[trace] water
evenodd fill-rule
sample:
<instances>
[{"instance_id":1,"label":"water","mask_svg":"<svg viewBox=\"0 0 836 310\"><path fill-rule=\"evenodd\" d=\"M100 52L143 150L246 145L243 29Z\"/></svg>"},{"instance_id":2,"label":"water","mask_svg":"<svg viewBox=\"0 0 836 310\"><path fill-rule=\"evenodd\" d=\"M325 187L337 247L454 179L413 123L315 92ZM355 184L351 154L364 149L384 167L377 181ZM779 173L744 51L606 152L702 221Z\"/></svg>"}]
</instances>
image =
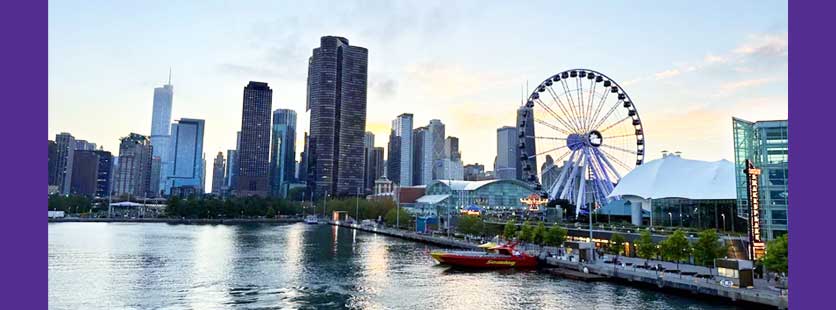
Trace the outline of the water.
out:
<instances>
[{"instance_id":1,"label":"water","mask_svg":"<svg viewBox=\"0 0 836 310\"><path fill-rule=\"evenodd\" d=\"M49 223L48 227L49 241L49 305L50 309L322 309L358 308L365 309L736 309L728 304L603 282L591 283L558 278L533 271L512 271L467 272L437 265L428 255L433 246L326 225L176 225L153 223Z\"/></svg>"}]
</instances>

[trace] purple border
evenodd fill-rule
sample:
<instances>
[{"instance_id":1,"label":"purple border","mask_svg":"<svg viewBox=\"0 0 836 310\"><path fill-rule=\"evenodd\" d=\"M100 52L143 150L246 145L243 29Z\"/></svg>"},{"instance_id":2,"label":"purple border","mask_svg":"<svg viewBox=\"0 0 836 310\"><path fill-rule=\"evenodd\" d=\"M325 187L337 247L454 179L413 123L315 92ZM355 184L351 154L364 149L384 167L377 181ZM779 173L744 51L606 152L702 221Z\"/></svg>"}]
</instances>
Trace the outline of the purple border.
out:
<instances>
[{"instance_id":1,"label":"purple border","mask_svg":"<svg viewBox=\"0 0 836 310\"><path fill-rule=\"evenodd\" d=\"M833 262L833 228L836 223L836 207L832 206L832 173L833 151L831 127L836 104L829 100L824 100L828 95L821 94L817 89L832 93L831 79L823 78L836 70L834 34L830 25L836 6L833 2L792 1L789 10L790 33L789 40L791 51L789 61L789 131L790 171L789 186L790 196L789 223L790 289L789 304L792 309L825 309L836 293L834 283L836 279Z\"/></svg>"},{"instance_id":2,"label":"purple border","mask_svg":"<svg viewBox=\"0 0 836 310\"><path fill-rule=\"evenodd\" d=\"M1 309L28 309L48 307L47 293L48 263L43 251L47 250L47 231L42 213L47 199L43 187L46 174L42 158L36 155L43 154L43 139L47 130L48 79L47 0L5 2L0 7L0 41L3 47L0 51L3 78L0 82L3 95L2 104L4 109L3 118L0 122L4 143L2 154L3 216L0 232L3 237L2 267L3 273Z\"/></svg>"},{"instance_id":3,"label":"purple border","mask_svg":"<svg viewBox=\"0 0 836 310\"><path fill-rule=\"evenodd\" d=\"M45 175L41 174L42 160L32 154L43 152L42 140L46 125L48 101L47 87L47 1L19 1L4 4L0 14L0 28L3 32L4 47L1 51L3 62L3 100L7 111L0 125L5 133L3 157L5 189L14 191L5 193L3 201L5 219L0 227L6 252L1 256L4 268L3 301L7 309L37 308L48 305L48 299L43 299L48 277L44 254L47 233L39 201L45 203L43 186ZM834 286L830 284L836 277L833 266L829 266L834 251L829 237L834 233L829 230L836 222L836 207L830 205L829 191L831 174L821 172L832 164L831 153L832 144L822 140L832 139L829 126L821 126L832 122L836 103L825 100L830 97L832 79L815 78L836 71L834 40L830 25L836 5L832 3L793 1L790 6L791 46L789 82L790 96L790 151L792 176L789 180L791 208L790 213L790 306L795 309L821 309L821 302L833 295Z\"/></svg>"}]
</instances>

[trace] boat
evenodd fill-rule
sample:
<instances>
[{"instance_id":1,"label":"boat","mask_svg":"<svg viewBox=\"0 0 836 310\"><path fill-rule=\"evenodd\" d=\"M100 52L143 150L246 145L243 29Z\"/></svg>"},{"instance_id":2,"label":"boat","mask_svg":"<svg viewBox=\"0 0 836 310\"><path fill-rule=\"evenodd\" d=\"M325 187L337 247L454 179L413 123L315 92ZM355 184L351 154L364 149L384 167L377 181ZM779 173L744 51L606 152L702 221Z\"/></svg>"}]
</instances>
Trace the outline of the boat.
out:
<instances>
[{"instance_id":1,"label":"boat","mask_svg":"<svg viewBox=\"0 0 836 310\"><path fill-rule=\"evenodd\" d=\"M429 254L439 263L458 267L477 268L532 268L537 266L538 262L537 257L529 255L515 249L517 243L500 245L489 243L480 246L485 251L447 251L439 250L433 251Z\"/></svg>"},{"instance_id":2,"label":"boat","mask_svg":"<svg viewBox=\"0 0 836 310\"><path fill-rule=\"evenodd\" d=\"M319 224L319 222L318 218L314 215L309 215L305 217L305 223L308 224Z\"/></svg>"}]
</instances>

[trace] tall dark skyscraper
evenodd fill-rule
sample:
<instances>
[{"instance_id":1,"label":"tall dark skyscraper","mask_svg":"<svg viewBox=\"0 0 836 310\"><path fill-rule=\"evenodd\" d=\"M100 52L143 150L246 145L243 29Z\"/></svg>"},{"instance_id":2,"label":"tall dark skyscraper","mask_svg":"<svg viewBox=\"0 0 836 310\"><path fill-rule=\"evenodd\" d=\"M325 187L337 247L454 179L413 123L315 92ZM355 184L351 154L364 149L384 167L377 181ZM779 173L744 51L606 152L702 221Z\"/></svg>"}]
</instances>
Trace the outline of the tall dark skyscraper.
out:
<instances>
[{"instance_id":1,"label":"tall dark skyscraper","mask_svg":"<svg viewBox=\"0 0 836 310\"><path fill-rule=\"evenodd\" d=\"M384 147L374 147L372 151L372 155L370 157L371 174L370 177L375 180L382 177L384 174L384 168L385 164L384 157ZM374 182L371 183L374 184Z\"/></svg>"},{"instance_id":2,"label":"tall dark skyscraper","mask_svg":"<svg viewBox=\"0 0 836 310\"><path fill-rule=\"evenodd\" d=\"M364 192L371 193L374 185L374 182L379 175L375 177L375 171L373 155L374 150L375 138L374 134L371 132L365 132L364 141Z\"/></svg>"},{"instance_id":3,"label":"tall dark skyscraper","mask_svg":"<svg viewBox=\"0 0 836 310\"><path fill-rule=\"evenodd\" d=\"M308 154L309 169L312 173L308 179L309 186L313 187L313 199L320 199L327 194L339 196L352 196L363 189L364 182L363 177L363 142L366 118L367 77L368 51L364 47L351 46L346 38L331 36L321 37L321 45L313 50L313 54L309 59L307 108L310 112L310 131Z\"/></svg>"},{"instance_id":4,"label":"tall dark skyscraper","mask_svg":"<svg viewBox=\"0 0 836 310\"><path fill-rule=\"evenodd\" d=\"M243 108L240 145L238 151L238 157L237 194L244 196L267 196L269 192L269 165L272 103L272 91L267 83L250 81L244 89L243 98Z\"/></svg>"},{"instance_id":5,"label":"tall dark skyscraper","mask_svg":"<svg viewBox=\"0 0 836 310\"><path fill-rule=\"evenodd\" d=\"M390 133L388 145L388 157L386 163L386 175L389 180L396 180L395 183L400 185L402 164L401 155L401 137L397 135L394 127ZM411 171L409 171L410 178L409 180L411 184ZM407 155L411 158L411 152ZM410 138L411 136L411 129L410 131Z\"/></svg>"},{"instance_id":6,"label":"tall dark skyscraper","mask_svg":"<svg viewBox=\"0 0 836 310\"><path fill-rule=\"evenodd\" d=\"M70 193L74 195L80 195L90 197L92 198L96 193L97 179L98 155L93 150L76 150L73 155L72 176Z\"/></svg>"},{"instance_id":7,"label":"tall dark skyscraper","mask_svg":"<svg viewBox=\"0 0 836 310\"><path fill-rule=\"evenodd\" d=\"M287 109L278 109L273 112L272 134L270 168L271 194L280 197L286 197L290 182L295 178L295 152L296 122L297 116L295 111Z\"/></svg>"},{"instance_id":8,"label":"tall dark skyscraper","mask_svg":"<svg viewBox=\"0 0 836 310\"><path fill-rule=\"evenodd\" d=\"M54 140L48 140L48 185L52 186L57 185L55 179L56 181L56 164L58 160L57 145Z\"/></svg>"},{"instance_id":9,"label":"tall dark skyscraper","mask_svg":"<svg viewBox=\"0 0 836 310\"><path fill-rule=\"evenodd\" d=\"M525 179L525 168L527 167L533 172L535 176L538 175L537 170L537 162L536 157L530 158L522 161L521 156L523 152L528 156L532 156L536 154L535 145L535 135L533 121L533 112L523 106L517 110L517 121L518 141L516 161L516 179L523 181L529 181Z\"/></svg>"},{"instance_id":10,"label":"tall dark skyscraper","mask_svg":"<svg viewBox=\"0 0 836 310\"><path fill-rule=\"evenodd\" d=\"M110 152L102 150L93 151L98 155L98 161L96 183L96 190L95 197L108 197L112 189L113 169L113 157Z\"/></svg>"}]
</instances>

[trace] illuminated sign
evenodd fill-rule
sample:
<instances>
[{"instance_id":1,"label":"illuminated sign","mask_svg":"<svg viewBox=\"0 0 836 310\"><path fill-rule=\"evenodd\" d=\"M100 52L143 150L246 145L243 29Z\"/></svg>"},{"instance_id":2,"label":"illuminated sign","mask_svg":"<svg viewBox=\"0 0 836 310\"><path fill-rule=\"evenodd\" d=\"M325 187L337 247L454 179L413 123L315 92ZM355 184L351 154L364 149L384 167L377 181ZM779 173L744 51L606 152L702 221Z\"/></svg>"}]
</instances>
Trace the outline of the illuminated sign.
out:
<instances>
[{"instance_id":1,"label":"illuminated sign","mask_svg":"<svg viewBox=\"0 0 836 310\"><path fill-rule=\"evenodd\" d=\"M540 205L542 205L548 203L548 199L543 198L541 197L537 194L532 194L524 198L520 198L520 202L527 205L529 210L535 212L540 211Z\"/></svg>"},{"instance_id":2,"label":"illuminated sign","mask_svg":"<svg viewBox=\"0 0 836 310\"><path fill-rule=\"evenodd\" d=\"M748 197L750 208L750 217L749 221L750 227L750 233L749 237L750 245L750 258L753 260L763 257L765 250L765 244L761 237L759 193L759 177L762 171L753 165L752 161L747 159L746 162L746 168L744 172L747 176Z\"/></svg>"}]
</instances>

